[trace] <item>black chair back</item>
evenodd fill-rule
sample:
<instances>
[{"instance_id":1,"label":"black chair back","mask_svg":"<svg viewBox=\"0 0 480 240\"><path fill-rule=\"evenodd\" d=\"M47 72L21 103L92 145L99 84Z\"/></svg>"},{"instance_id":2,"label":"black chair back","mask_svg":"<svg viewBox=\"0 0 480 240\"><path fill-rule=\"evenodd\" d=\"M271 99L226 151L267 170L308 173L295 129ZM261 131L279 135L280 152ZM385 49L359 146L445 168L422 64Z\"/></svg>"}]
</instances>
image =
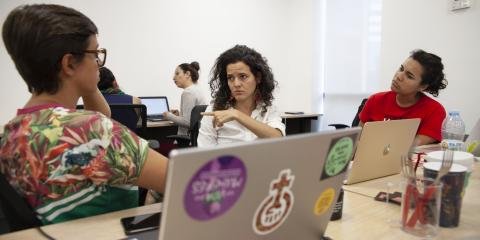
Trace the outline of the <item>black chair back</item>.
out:
<instances>
[{"instance_id":1,"label":"black chair back","mask_svg":"<svg viewBox=\"0 0 480 240\"><path fill-rule=\"evenodd\" d=\"M0 175L0 205L10 232L17 231L29 228L41 226L42 225L41 221L37 218L37 214L30 206L24 198L17 193L15 189L11 186L5 177L1 172Z\"/></svg>"},{"instance_id":2,"label":"black chair back","mask_svg":"<svg viewBox=\"0 0 480 240\"><path fill-rule=\"evenodd\" d=\"M365 104L368 99L369 98L364 98L359 106L357 110L357 112L352 122L352 125L350 126L354 127L358 126L360 121L359 116L360 113L363 109Z\"/></svg>"},{"instance_id":3,"label":"black chair back","mask_svg":"<svg viewBox=\"0 0 480 240\"><path fill-rule=\"evenodd\" d=\"M191 114L190 123L190 138L191 146L197 146L197 140L199 132L200 124L201 120L204 116L200 113L205 111L208 105L196 105L192 110Z\"/></svg>"},{"instance_id":4,"label":"black chair back","mask_svg":"<svg viewBox=\"0 0 480 240\"><path fill-rule=\"evenodd\" d=\"M354 118L352 122L351 127L356 127L357 125L358 127L360 122L359 115L360 113L363 109L365 104L368 99L369 98L364 98L358 108ZM327 126L332 126L336 128L334 129L341 129L350 127L350 126L349 126L345 124L330 124Z\"/></svg>"}]
</instances>

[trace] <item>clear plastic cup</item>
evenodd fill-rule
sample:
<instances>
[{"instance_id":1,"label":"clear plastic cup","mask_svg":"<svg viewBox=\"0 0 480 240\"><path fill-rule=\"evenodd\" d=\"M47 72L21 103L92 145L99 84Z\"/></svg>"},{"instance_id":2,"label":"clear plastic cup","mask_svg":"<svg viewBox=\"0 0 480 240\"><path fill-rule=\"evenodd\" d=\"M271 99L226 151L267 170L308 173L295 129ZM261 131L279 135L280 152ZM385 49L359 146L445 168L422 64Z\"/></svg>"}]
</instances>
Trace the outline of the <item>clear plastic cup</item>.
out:
<instances>
[{"instance_id":1,"label":"clear plastic cup","mask_svg":"<svg viewBox=\"0 0 480 240\"><path fill-rule=\"evenodd\" d=\"M434 179L421 177L417 177L415 178L409 178L403 183L403 190L401 212L401 227L403 231L416 236L424 238L433 238L438 234L441 200L442 182L435 183Z\"/></svg>"}]
</instances>

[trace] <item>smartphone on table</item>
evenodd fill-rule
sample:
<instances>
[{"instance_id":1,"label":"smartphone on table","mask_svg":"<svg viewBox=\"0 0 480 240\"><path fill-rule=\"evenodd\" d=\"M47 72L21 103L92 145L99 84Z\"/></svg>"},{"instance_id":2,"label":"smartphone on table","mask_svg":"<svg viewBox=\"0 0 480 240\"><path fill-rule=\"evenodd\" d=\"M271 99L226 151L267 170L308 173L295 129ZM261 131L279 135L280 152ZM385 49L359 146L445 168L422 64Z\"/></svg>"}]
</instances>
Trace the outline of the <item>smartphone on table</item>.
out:
<instances>
[{"instance_id":1,"label":"smartphone on table","mask_svg":"<svg viewBox=\"0 0 480 240\"><path fill-rule=\"evenodd\" d=\"M157 213L141 215L130 217L122 218L121 221L125 234L128 235L134 234L142 232L151 230L158 229L160 224L161 214L160 212Z\"/></svg>"}]
</instances>

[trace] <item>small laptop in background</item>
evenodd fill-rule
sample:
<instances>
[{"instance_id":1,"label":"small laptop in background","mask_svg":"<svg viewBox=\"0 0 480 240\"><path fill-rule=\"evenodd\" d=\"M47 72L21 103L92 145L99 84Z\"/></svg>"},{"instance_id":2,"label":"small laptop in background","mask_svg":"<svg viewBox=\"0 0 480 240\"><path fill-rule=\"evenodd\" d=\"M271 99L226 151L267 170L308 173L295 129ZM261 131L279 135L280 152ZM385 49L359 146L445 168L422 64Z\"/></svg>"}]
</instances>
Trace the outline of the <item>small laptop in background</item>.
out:
<instances>
[{"instance_id":1,"label":"small laptop in background","mask_svg":"<svg viewBox=\"0 0 480 240\"><path fill-rule=\"evenodd\" d=\"M218 146L211 148L199 148L174 150L170 155L167 178L167 183L160 227L160 239L290 239L319 240L324 234L339 193L360 132L360 127L342 130L305 134L273 139L268 139Z\"/></svg>"},{"instance_id":2,"label":"small laptop in background","mask_svg":"<svg viewBox=\"0 0 480 240\"><path fill-rule=\"evenodd\" d=\"M147 120L150 121L163 121L163 113L169 111L169 106L168 101L166 96L153 96L151 97L140 97L142 104L144 104L147 108Z\"/></svg>"},{"instance_id":3,"label":"small laptop in background","mask_svg":"<svg viewBox=\"0 0 480 240\"><path fill-rule=\"evenodd\" d=\"M367 122L363 127L355 155L348 174L345 184L352 184L399 173L401 169L401 155L407 156L415 138L420 121L420 119L405 119L401 120L395 120L383 121Z\"/></svg>"},{"instance_id":4,"label":"small laptop in background","mask_svg":"<svg viewBox=\"0 0 480 240\"><path fill-rule=\"evenodd\" d=\"M469 149L474 156L479 157L480 157L480 118L479 118L476 123L475 125L470 132L465 142L467 147L467 148L471 148L473 149Z\"/></svg>"}]
</instances>

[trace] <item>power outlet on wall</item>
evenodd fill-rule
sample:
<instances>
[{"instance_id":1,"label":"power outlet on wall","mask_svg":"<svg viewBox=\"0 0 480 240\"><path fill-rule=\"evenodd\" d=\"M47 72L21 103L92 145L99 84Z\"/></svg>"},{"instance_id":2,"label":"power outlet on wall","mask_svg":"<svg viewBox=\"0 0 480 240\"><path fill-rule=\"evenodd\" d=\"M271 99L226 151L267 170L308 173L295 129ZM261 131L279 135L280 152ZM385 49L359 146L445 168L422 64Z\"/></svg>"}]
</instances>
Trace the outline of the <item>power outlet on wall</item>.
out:
<instances>
[{"instance_id":1,"label":"power outlet on wall","mask_svg":"<svg viewBox=\"0 0 480 240\"><path fill-rule=\"evenodd\" d=\"M453 11L459 10L461 9L470 8L473 0L449 0L450 2L450 10Z\"/></svg>"}]
</instances>

